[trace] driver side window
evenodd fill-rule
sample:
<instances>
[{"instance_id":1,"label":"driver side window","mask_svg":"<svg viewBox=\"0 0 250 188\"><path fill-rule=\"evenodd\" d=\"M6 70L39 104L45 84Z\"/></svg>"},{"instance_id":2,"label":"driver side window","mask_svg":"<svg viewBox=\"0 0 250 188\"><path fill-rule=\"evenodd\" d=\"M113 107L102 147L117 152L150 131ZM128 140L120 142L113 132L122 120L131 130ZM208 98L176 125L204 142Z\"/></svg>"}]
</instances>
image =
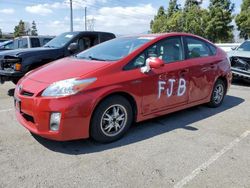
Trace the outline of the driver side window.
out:
<instances>
[{"instance_id":1,"label":"driver side window","mask_svg":"<svg viewBox=\"0 0 250 188\"><path fill-rule=\"evenodd\" d=\"M133 60L125 67L125 70L129 70L142 67L145 66L145 65L147 58L152 57L154 57L162 59L165 63L169 63L183 60L184 57L182 49L182 45L181 38L179 37L172 37L160 41L146 49L146 50L139 55Z\"/></svg>"}]
</instances>

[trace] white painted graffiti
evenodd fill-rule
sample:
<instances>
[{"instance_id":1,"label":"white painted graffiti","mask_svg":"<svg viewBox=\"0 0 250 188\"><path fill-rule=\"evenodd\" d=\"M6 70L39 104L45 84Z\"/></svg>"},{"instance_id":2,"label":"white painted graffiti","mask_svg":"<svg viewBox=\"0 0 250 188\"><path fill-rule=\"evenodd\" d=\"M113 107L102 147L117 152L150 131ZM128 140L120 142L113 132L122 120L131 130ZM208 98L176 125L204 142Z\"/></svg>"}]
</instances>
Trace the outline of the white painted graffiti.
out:
<instances>
[{"instance_id":1,"label":"white painted graffiti","mask_svg":"<svg viewBox=\"0 0 250 188\"><path fill-rule=\"evenodd\" d=\"M163 92L164 90L167 97L171 97L173 95L174 83L177 81L174 79L170 79L166 82L167 81L158 81L158 99L160 98ZM181 78L180 77L178 84L177 96L183 96L185 94L186 90L186 83L185 79ZM168 82L168 86L167 88L165 87Z\"/></svg>"}]
</instances>

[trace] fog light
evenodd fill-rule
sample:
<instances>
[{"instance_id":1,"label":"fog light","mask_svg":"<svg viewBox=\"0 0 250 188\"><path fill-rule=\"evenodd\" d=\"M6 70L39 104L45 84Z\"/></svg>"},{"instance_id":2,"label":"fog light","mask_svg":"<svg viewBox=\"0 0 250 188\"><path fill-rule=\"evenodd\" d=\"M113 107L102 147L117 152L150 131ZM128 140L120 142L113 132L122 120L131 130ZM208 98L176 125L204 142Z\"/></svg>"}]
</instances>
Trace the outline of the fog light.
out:
<instances>
[{"instance_id":1,"label":"fog light","mask_svg":"<svg viewBox=\"0 0 250 188\"><path fill-rule=\"evenodd\" d=\"M60 122L61 118L61 113L51 113L50 120L50 130L53 131L58 131L59 129Z\"/></svg>"}]
</instances>

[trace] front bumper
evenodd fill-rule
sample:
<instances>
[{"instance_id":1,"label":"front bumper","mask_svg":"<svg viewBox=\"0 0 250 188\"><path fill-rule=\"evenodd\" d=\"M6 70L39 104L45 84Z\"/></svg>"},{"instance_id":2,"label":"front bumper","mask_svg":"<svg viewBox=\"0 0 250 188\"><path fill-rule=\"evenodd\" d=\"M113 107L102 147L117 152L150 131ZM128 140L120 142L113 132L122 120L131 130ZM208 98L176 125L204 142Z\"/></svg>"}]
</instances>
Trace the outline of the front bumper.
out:
<instances>
[{"instance_id":1,"label":"front bumper","mask_svg":"<svg viewBox=\"0 0 250 188\"><path fill-rule=\"evenodd\" d=\"M247 71L239 69L232 67L231 68L234 78L235 77L247 79L250 79L250 71Z\"/></svg>"},{"instance_id":2,"label":"front bumper","mask_svg":"<svg viewBox=\"0 0 250 188\"><path fill-rule=\"evenodd\" d=\"M26 128L31 132L42 137L47 138L52 140L63 141L79 139L88 138L89 136L89 129L90 119L92 111L91 109L93 97L87 94L79 94L72 96L68 97L56 98L48 98L37 96L25 96L20 94L16 88L15 94L15 98L21 101L20 104L20 110L16 108L16 116L18 121ZM61 112L61 120L58 131L51 131L49 123L50 123L50 115L54 112Z\"/></svg>"},{"instance_id":3,"label":"front bumper","mask_svg":"<svg viewBox=\"0 0 250 188\"><path fill-rule=\"evenodd\" d=\"M17 79L18 79L24 76L24 73L23 73L19 71L12 71L0 70L0 83L4 83L6 81L11 81Z\"/></svg>"}]
</instances>

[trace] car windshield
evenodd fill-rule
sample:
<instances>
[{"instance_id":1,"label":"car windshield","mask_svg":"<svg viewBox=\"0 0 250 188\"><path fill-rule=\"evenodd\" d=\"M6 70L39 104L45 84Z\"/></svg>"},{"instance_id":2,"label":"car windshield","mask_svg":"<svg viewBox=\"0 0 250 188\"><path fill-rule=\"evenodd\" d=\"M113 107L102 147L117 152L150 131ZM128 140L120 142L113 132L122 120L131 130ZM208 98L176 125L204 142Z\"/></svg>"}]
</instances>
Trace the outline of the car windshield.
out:
<instances>
[{"instance_id":1,"label":"car windshield","mask_svg":"<svg viewBox=\"0 0 250 188\"><path fill-rule=\"evenodd\" d=\"M250 51L250 41L245 41L245 42L241 44L237 50L242 51Z\"/></svg>"},{"instance_id":2,"label":"car windshield","mask_svg":"<svg viewBox=\"0 0 250 188\"><path fill-rule=\"evenodd\" d=\"M83 59L95 60L104 61L116 61L121 59L125 57L144 44L148 42L153 39L155 38L153 37L121 37L123 38L118 38L102 43L83 52L79 53L76 57L76 58Z\"/></svg>"},{"instance_id":3,"label":"car windshield","mask_svg":"<svg viewBox=\"0 0 250 188\"><path fill-rule=\"evenodd\" d=\"M44 47L59 48L63 47L66 44L79 33L64 33L56 37L50 41L45 45L44 46Z\"/></svg>"},{"instance_id":4,"label":"car windshield","mask_svg":"<svg viewBox=\"0 0 250 188\"><path fill-rule=\"evenodd\" d=\"M0 49L12 49L13 47L13 41L6 41L4 42L0 45Z\"/></svg>"}]
</instances>

